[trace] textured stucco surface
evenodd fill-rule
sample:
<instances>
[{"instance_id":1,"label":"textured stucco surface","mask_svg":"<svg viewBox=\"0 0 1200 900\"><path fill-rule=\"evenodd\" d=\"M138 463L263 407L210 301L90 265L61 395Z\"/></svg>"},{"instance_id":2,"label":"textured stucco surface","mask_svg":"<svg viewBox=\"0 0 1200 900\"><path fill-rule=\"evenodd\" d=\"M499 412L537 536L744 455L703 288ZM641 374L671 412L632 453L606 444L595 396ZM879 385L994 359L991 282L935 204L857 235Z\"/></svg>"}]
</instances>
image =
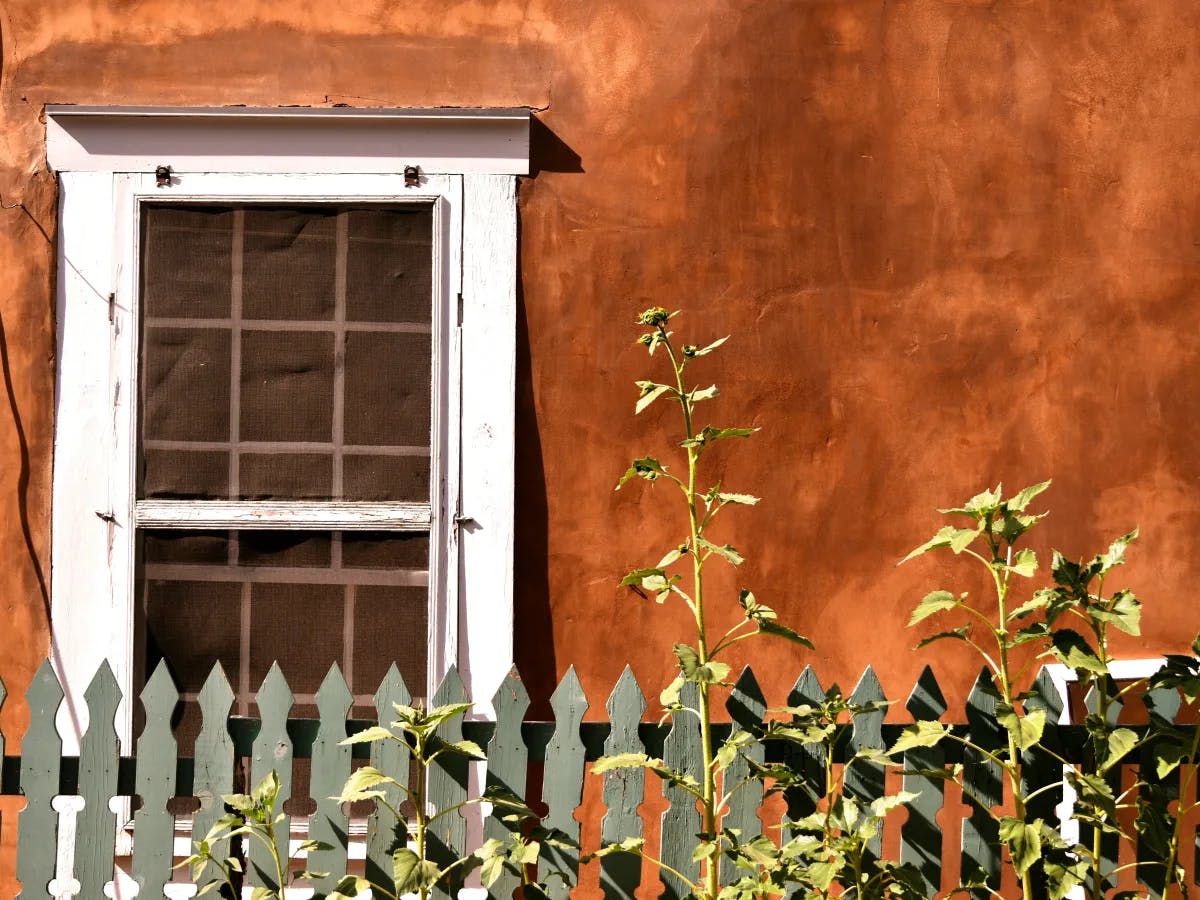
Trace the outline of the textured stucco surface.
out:
<instances>
[{"instance_id":1,"label":"textured stucco surface","mask_svg":"<svg viewBox=\"0 0 1200 900\"><path fill-rule=\"evenodd\" d=\"M630 322L646 304L685 309L680 334L733 339L701 374L725 391L712 410L717 423L762 425L752 443L712 454L729 487L767 498L756 510L732 512L721 534L748 555L742 572L716 581L722 591L746 585L819 644L815 655L763 644L752 652L772 703L806 663L847 687L869 662L892 693L905 692L926 661L949 683L965 684L976 663L953 648L913 655L907 612L927 589L974 584L951 562L894 563L940 524L934 512L999 479L1012 487L1053 476L1048 518L1034 546L1083 556L1137 523L1144 534L1122 576L1148 603L1143 637L1123 645L1131 656L1183 649L1200 622L1190 590L1200 572L1191 537L1200 509L1195 362L1200 330L1200 203L1196 189L1200 8L1186 0L1065 2L638 2L286 3L258 0L221 4L9 0L0 9L0 196L25 207L0 211L0 299L9 401L0 412L0 674L19 692L50 645L38 571L47 571L53 407L55 191L44 165L43 104L508 105L539 108L533 176L521 185L517 583L517 658L536 693L574 663L597 711L626 661L650 687L669 679L670 643L686 635L684 618L614 586L624 570L653 562L684 530L664 488L611 490L631 455L668 452L674 423L658 408L633 419L634 381L649 370ZM1 720L19 724L25 711L11 699Z\"/></svg>"}]
</instances>

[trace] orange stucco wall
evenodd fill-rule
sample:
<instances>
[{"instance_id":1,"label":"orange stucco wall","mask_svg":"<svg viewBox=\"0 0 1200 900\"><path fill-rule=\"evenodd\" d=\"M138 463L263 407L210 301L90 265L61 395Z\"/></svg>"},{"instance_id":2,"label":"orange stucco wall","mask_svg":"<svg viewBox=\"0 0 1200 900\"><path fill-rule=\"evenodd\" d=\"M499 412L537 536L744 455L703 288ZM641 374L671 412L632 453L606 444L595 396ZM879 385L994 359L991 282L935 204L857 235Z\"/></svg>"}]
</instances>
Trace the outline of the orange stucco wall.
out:
<instances>
[{"instance_id":1,"label":"orange stucco wall","mask_svg":"<svg viewBox=\"0 0 1200 900\"><path fill-rule=\"evenodd\" d=\"M55 181L44 165L43 104L529 106L538 109L533 176L521 184L521 268L518 349L517 658L536 693L574 663L597 710L626 661L649 687L670 678L670 643L686 635L684 618L615 586L624 570L654 562L683 529L664 488L611 490L631 455L667 452L674 435L664 408L633 418L634 378L647 377L648 359L634 344L633 314L652 303L686 310L678 331L701 339L734 335L705 371L725 392L712 411L718 423L762 426L752 443L713 453L728 487L766 497L757 509L730 513L723 535L749 558L736 579L718 577L721 591L745 584L819 645L816 654L761 644L753 656L773 703L807 661L846 687L869 662L892 693L904 693L926 661L961 686L977 664L954 648L913 655L907 613L925 590L965 583L951 562L894 563L940 524L933 511L1000 479L1012 487L1054 476L1050 516L1033 545L1082 556L1137 523L1143 532L1124 577L1148 601L1143 638L1125 643L1131 656L1183 649L1200 623L1190 591L1200 573L1191 538L1200 513L1199 400L1193 384L1200 341L1200 201L1196 190L1200 9L1188 0L819 2L434 2L189 4L170 0L7 0L0 9L0 310L6 392L0 413L0 673L17 694L49 647L46 593L53 416ZM18 727L25 711L11 696L0 722Z\"/></svg>"}]
</instances>

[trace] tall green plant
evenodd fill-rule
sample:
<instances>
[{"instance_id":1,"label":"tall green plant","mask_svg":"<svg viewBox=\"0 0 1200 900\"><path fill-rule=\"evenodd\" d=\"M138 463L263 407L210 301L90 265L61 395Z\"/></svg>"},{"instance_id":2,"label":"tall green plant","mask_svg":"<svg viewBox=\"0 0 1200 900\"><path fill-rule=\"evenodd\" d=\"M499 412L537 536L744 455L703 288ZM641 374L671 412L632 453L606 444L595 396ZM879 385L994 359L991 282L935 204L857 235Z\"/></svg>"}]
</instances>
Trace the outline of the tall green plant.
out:
<instances>
[{"instance_id":1,"label":"tall green plant","mask_svg":"<svg viewBox=\"0 0 1200 900\"><path fill-rule=\"evenodd\" d=\"M658 603L679 602L688 609L694 626L690 641L673 645L679 674L660 696L669 715L696 715L700 725L702 760L699 780L638 753L603 759L592 770L597 773L620 767L643 766L696 797L702 821L696 858L702 862L702 878L693 888L698 897L713 900L721 893L721 855L732 847L727 836L722 838L721 819L736 785L721 785L721 775L745 743L756 738L745 732L736 733L722 753L713 738L714 689L729 687L728 651L743 640L765 633L811 648L810 641L778 622L775 610L759 602L749 590L741 590L735 598L742 617L722 635L713 634L710 624L711 601L705 590L705 566L716 560L738 568L744 559L736 548L713 537L711 530L718 515L731 506L755 506L760 498L726 490L720 481L703 481L701 461L717 442L751 436L757 428L698 425L699 406L718 397L718 387L689 382L690 366L719 349L727 337L703 346L678 343L669 327L676 314L657 306L642 313L637 322L647 329L637 340L653 357L658 350L670 368L666 381L640 380L635 415L661 399L676 406L680 416L680 475L654 456L636 458L619 480L618 490L634 479L667 484L678 496L685 525L682 537L655 565L630 572L621 583L653 595ZM681 703L682 687L689 682L697 686L697 705L693 709ZM640 841L607 847L600 852L632 852L645 855Z\"/></svg>"},{"instance_id":2,"label":"tall green plant","mask_svg":"<svg viewBox=\"0 0 1200 900\"><path fill-rule=\"evenodd\" d=\"M1093 900L1103 898L1106 885L1125 867L1107 863L1103 843L1112 839L1129 843L1135 838L1121 826L1122 812L1136 809L1144 780L1122 789L1114 768L1145 742L1131 729L1115 725L1111 711L1131 692L1145 689L1144 682L1119 686L1110 674L1113 631L1140 634L1141 603L1129 589L1106 591L1106 578L1124 562L1126 549L1137 537L1136 530L1114 541L1106 551L1087 561L1073 562L1055 550L1050 570L1054 584L1016 597L1017 586L1035 577L1039 566L1034 550L1017 546L1045 514L1029 514L1028 505L1050 485L1049 480L1004 498L1001 487L977 494L961 507L939 510L960 523L943 526L934 537L911 552L902 562L935 550L947 549L980 565L989 573L995 607L943 589L931 592L917 605L909 624L915 625L934 615L956 614L966 622L921 641L920 646L943 640L963 641L976 651L988 667L997 698L996 721L1004 730L1007 745L998 750L983 747L935 722L922 722L908 730L892 753L908 747L932 745L943 739L959 740L1002 769L1011 807L1002 813L990 809L1026 900L1033 897L1038 879L1044 879L1051 900L1057 900L1082 883ZM1028 688L1031 647L1037 657L1052 657L1075 671L1090 706L1085 722L1089 742L1083 764L1070 764L1042 741L1047 718L1044 706L1027 703L1034 696ZM1031 790L1024 777L1025 754L1035 748L1060 760L1076 796L1073 816L1091 831L1090 842L1068 844L1054 827L1029 813L1029 804L1038 793L1059 788L1058 784ZM987 888L978 877L968 886Z\"/></svg>"}]
</instances>

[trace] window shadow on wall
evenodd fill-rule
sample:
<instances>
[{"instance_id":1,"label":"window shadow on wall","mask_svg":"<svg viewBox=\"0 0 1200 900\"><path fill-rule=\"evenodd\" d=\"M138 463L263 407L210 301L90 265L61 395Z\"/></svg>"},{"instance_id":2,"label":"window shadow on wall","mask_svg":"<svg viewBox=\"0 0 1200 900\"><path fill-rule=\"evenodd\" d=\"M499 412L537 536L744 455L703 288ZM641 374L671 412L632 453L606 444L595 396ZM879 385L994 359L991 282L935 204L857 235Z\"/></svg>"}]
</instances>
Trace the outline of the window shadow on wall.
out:
<instances>
[{"instance_id":1,"label":"window shadow on wall","mask_svg":"<svg viewBox=\"0 0 1200 900\"><path fill-rule=\"evenodd\" d=\"M514 659L532 700L527 717L540 720L552 718L548 699L556 685L558 671L549 594L548 549L548 511L546 477L532 381L530 323L537 320L527 309L523 267L519 267L517 286L516 357L516 413L514 609ZM543 172L571 174L584 172L580 156L538 119L531 119L530 176L536 177ZM521 226L518 218L518 258L521 253Z\"/></svg>"}]
</instances>

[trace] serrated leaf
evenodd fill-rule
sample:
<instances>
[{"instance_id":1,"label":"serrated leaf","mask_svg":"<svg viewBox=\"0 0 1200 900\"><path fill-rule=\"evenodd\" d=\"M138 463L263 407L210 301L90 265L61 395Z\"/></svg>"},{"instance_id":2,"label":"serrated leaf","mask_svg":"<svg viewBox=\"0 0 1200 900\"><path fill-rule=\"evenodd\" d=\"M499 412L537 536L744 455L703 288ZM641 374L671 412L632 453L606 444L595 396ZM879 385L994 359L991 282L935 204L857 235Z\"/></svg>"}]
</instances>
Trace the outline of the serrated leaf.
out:
<instances>
[{"instance_id":1,"label":"serrated leaf","mask_svg":"<svg viewBox=\"0 0 1200 900\"><path fill-rule=\"evenodd\" d=\"M691 402L697 402L712 399L720 395L716 385L711 385L710 387L702 389L696 389L691 391L689 395Z\"/></svg>"},{"instance_id":2,"label":"serrated leaf","mask_svg":"<svg viewBox=\"0 0 1200 900\"><path fill-rule=\"evenodd\" d=\"M637 569L630 572L623 577L620 582L620 586L641 586L644 579L652 575L665 575L661 567L659 568L647 568Z\"/></svg>"},{"instance_id":3,"label":"serrated leaf","mask_svg":"<svg viewBox=\"0 0 1200 900\"><path fill-rule=\"evenodd\" d=\"M1008 501L1007 505L1010 510L1017 512L1023 512L1031 501L1051 485L1051 479L1041 483L1027 487L1018 492L1017 495Z\"/></svg>"},{"instance_id":4,"label":"serrated leaf","mask_svg":"<svg viewBox=\"0 0 1200 900\"><path fill-rule=\"evenodd\" d=\"M479 745L472 741L468 740L463 740L459 741L443 743L442 747L462 755L475 759L481 760L486 759L486 755Z\"/></svg>"},{"instance_id":5,"label":"serrated leaf","mask_svg":"<svg viewBox=\"0 0 1200 900\"><path fill-rule=\"evenodd\" d=\"M999 836L1008 848L1014 869L1019 876L1024 876L1031 866L1041 858L1042 852L1041 840L1042 820L1038 818L1029 823L1013 818L1005 817L1000 820Z\"/></svg>"},{"instance_id":6,"label":"serrated leaf","mask_svg":"<svg viewBox=\"0 0 1200 900\"><path fill-rule=\"evenodd\" d=\"M635 459L632 464L620 478L615 490L619 489L636 476L649 481L654 481L660 476L666 474L666 470L658 460L650 457Z\"/></svg>"},{"instance_id":7,"label":"serrated leaf","mask_svg":"<svg viewBox=\"0 0 1200 900\"><path fill-rule=\"evenodd\" d=\"M921 721L912 726L906 727L893 746L887 751L887 755L891 756L909 749L935 746L951 732L951 727L936 721Z\"/></svg>"},{"instance_id":8,"label":"serrated leaf","mask_svg":"<svg viewBox=\"0 0 1200 900\"><path fill-rule=\"evenodd\" d=\"M389 729L381 726L371 726L340 741L340 745L346 745L364 743L393 738L395 737Z\"/></svg>"},{"instance_id":9,"label":"serrated leaf","mask_svg":"<svg viewBox=\"0 0 1200 900\"><path fill-rule=\"evenodd\" d=\"M1141 603L1129 590L1122 590L1113 595L1110 601L1108 610L1092 606L1089 611L1095 619L1107 622L1128 634L1135 636L1140 636L1140 625Z\"/></svg>"},{"instance_id":10,"label":"serrated leaf","mask_svg":"<svg viewBox=\"0 0 1200 900\"><path fill-rule=\"evenodd\" d=\"M1036 554L1032 549L1023 549L1017 553L1010 567L1012 572L1023 577L1030 577L1035 574L1038 566Z\"/></svg>"},{"instance_id":11,"label":"serrated leaf","mask_svg":"<svg viewBox=\"0 0 1200 900\"><path fill-rule=\"evenodd\" d=\"M877 798L869 804L870 813L878 818L883 818L893 810L910 803L917 798L920 794L906 791L901 791L896 794Z\"/></svg>"},{"instance_id":12,"label":"serrated leaf","mask_svg":"<svg viewBox=\"0 0 1200 900\"><path fill-rule=\"evenodd\" d=\"M663 760L649 757L647 754L630 752L600 757L591 768L591 773L596 775L619 769L634 768L651 768L663 765Z\"/></svg>"},{"instance_id":13,"label":"serrated leaf","mask_svg":"<svg viewBox=\"0 0 1200 900\"><path fill-rule=\"evenodd\" d=\"M910 627L936 613L954 608L959 602L951 592L943 590L938 590L929 593L923 598L914 610L908 623Z\"/></svg>"},{"instance_id":14,"label":"serrated leaf","mask_svg":"<svg viewBox=\"0 0 1200 900\"><path fill-rule=\"evenodd\" d=\"M659 562L657 568L660 572L680 559L686 551L686 545L683 545L668 552Z\"/></svg>"},{"instance_id":15,"label":"serrated leaf","mask_svg":"<svg viewBox=\"0 0 1200 900\"><path fill-rule=\"evenodd\" d=\"M702 537L698 541L699 546L704 548L725 560L735 567L739 566L745 561L736 549L729 545L719 546Z\"/></svg>"},{"instance_id":16,"label":"serrated leaf","mask_svg":"<svg viewBox=\"0 0 1200 900\"><path fill-rule=\"evenodd\" d=\"M961 553L978 537L981 532L981 528L973 529L956 529L954 533L950 538L949 543L950 548L956 555Z\"/></svg>"},{"instance_id":17,"label":"serrated leaf","mask_svg":"<svg viewBox=\"0 0 1200 900\"><path fill-rule=\"evenodd\" d=\"M687 680L705 684L718 684L723 682L730 672L730 666L722 662L711 661L696 668L694 674Z\"/></svg>"},{"instance_id":18,"label":"serrated leaf","mask_svg":"<svg viewBox=\"0 0 1200 900\"><path fill-rule=\"evenodd\" d=\"M1155 758L1157 776L1162 779L1181 764L1188 756L1187 750L1179 744L1160 742L1153 745L1153 751Z\"/></svg>"},{"instance_id":19,"label":"serrated leaf","mask_svg":"<svg viewBox=\"0 0 1200 900\"><path fill-rule=\"evenodd\" d=\"M1101 675L1108 674L1108 669L1092 649L1083 636L1070 629L1061 629L1053 633L1051 653L1062 663L1077 671L1086 671Z\"/></svg>"},{"instance_id":20,"label":"serrated leaf","mask_svg":"<svg viewBox=\"0 0 1200 900\"><path fill-rule=\"evenodd\" d=\"M351 802L383 796L382 792L369 790L374 787L381 784L387 784L398 785L395 779L385 775L376 768L369 766L364 766L352 772L343 787L341 794L335 798L339 802Z\"/></svg>"},{"instance_id":21,"label":"serrated leaf","mask_svg":"<svg viewBox=\"0 0 1200 900\"><path fill-rule=\"evenodd\" d=\"M1117 728L1109 733L1107 737L1107 756L1098 770L1102 773L1108 771L1137 746L1138 738L1135 732L1126 728Z\"/></svg>"},{"instance_id":22,"label":"serrated leaf","mask_svg":"<svg viewBox=\"0 0 1200 900\"><path fill-rule=\"evenodd\" d=\"M693 676L700 664L698 651L688 645L680 643L676 643L673 647L673 652L677 659L680 670L686 679L691 680Z\"/></svg>"},{"instance_id":23,"label":"serrated leaf","mask_svg":"<svg viewBox=\"0 0 1200 900\"><path fill-rule=\"evenodd\" d=\"M703 348L697 349L692 352L690 356L695 358L707 355L725 343L729 339L729 335L715 341Z\"/></svg>"},{"instance_id":24,"label":"serrated leaf","mask_svg":"<svg viewBox=\"0 0 1200 900\"><path fill-rule=\"evenodd\" d=\"M1028 711L1023 715L1019 715L1010 708L1005 712L997 711L996 721L1009 732L1020 750L1027 750L1040 740L1044 731L1046 719L1046 710L1039 707Z\"/></svg>"},{"instance_id":25,"label":"serrated leaf","mask_svg":"<svg viewBox=\"0 0 1200 900\"><path fill-rule=\"evenodd\" d=\"M433 887L441 873L438 866L430 860L422 861L418 855L404 846L393 851L393 878L398 895L414 893L423 888Z\"/></svg>"},{"instance_id":26,"label":"serrated leaf","mask_svg":"<svg viewBox=\"0 0 1200 900\"><path fill-rule=\"evenodd\" d=\"M686 679L682 676L678 676L665 688L660 693L659 698L662 705L667 708L673 708L679 703L681 691Z\"/></svg>"},{"instance_id":27,"label":"serrated leaf","mask_svg":"<svg viewBox=\"0 0 1200 900\"><path fill-rule=\"evenodd\" d=\"M957 530L951 526L943 526L935 536L910 552L901 560L899 564L906 562L931 550L949 546L951 537Z\"/></svg>"}]
</instances>

